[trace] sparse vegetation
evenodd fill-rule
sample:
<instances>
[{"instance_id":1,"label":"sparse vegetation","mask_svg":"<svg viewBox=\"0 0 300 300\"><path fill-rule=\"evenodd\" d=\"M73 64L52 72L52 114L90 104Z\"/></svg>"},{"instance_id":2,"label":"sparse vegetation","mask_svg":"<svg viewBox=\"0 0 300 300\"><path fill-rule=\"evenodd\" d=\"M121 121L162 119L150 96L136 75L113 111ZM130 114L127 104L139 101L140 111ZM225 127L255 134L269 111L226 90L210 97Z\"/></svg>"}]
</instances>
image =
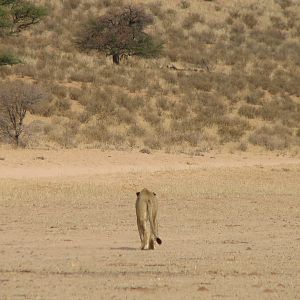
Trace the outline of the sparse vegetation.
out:
<instances>
[{"instance_id":1,"label":"sparse vegetation","mask_svg":"<svg viewBox=\"0 0 300 300\"><path fill-rule=\"evenodd\" d=\"M31 85L19 81L17 82L6 82L1 84L0 89L0 134L2 137L14 142L16 146L20 146L20 137L24 130L24 119L28 111L33 113L35 105L45 99L46 95L42 90L35 86Z\"/></svg>"},{"instance_id":2,"label":"sparse vegetation","mask_svg":"<svg viewBox=\"0 0 300 300\"><path fill-rule=\"evenodd\" d=\"M273 151L274 150L281 150L287 148L291 145L292 137L292 131L288 128L284 126L276 125L272 127L268 127L264 126L258 129L250 136L249 140L252 144L262 146L269 150Z\"/></svg>"},{"instance_id":3,"label":"sparse vegetation","mask_svg":"<svg viewBox=\"0 0 300 300\"><path fill-rule=\"evenodd\" d=\"M36 105L35 114L29 116L34 120L43 115L47 124L43 130L44 139L62 147L75 147L82 144L91 147L146 147L150 149L179 150L192 148L205 150L222 146L230 142L231 148L243 151L265 144L271 139L274 146L262 146L266 149L279 149L276 133L260 132L260 128L288 128L291 133L285 143L289 147L299 146L300 110L300 43L298 38L300 31L300 3L295 2L275 1L267 15L263 2L241 7L225 3L221 6L205 1L180 1L175 6L170 3L155 0L146 4L141 1L136 2L134 7L128 0L90 1L66 1L60 2L39 0L35 5L48 7L49 17L29 29L26 33L20 32L17 38L1 35L0 53L16 53L0 62L2 66L0 70L3 80L17 78L29 83L38 83L51 93L49 101ZM147 60L139 57L129 49L112 47L111 37L132 38L137 32L139 39L157 37L165 43L160 57L151 57ZM97 29L93 45L99 42L100 48L87 47L88 53L74 47L75 38L81 32L81 42L87 46L86 42L92 29ZM126 28L124 37L116 27L100 27L116 17L118 22L114 24ZM114 53L118 54L113 60L116 64L122 58L133 55L130 59L125 60L115 69L111 62ZM65 124L77 124L71 132L62 131ZM123 45L135 48L137 44L129 42ZM22 57L22 64L11 65L18 62L17 57ZM138 18L133 23L129 22L135 14ZM252 146L248 148L248 139Z\"/></svg>"}]
</instances>

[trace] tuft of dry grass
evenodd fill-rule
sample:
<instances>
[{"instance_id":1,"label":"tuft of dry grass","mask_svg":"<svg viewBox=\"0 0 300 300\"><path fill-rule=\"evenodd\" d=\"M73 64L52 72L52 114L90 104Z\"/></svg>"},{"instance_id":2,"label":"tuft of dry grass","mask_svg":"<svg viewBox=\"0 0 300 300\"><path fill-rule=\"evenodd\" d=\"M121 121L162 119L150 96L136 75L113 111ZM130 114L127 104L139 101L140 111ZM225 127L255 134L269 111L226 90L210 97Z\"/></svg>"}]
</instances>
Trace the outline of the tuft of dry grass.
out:
<instances>
[{"instance_id":1,"label":"tuft of dry grass","mask_svg":"<svg viewBox=\"0 0 300 300\"><path fill-rule=\"evenodd\" d=\"M268 150L282 150L287 148L290 147L292 139L292 131L287 127L279 125L277 125L270 127L264 126L254 131L250 136L249 140L252 144L257 145L264 147Z\"/></svg>"}]
</instances>

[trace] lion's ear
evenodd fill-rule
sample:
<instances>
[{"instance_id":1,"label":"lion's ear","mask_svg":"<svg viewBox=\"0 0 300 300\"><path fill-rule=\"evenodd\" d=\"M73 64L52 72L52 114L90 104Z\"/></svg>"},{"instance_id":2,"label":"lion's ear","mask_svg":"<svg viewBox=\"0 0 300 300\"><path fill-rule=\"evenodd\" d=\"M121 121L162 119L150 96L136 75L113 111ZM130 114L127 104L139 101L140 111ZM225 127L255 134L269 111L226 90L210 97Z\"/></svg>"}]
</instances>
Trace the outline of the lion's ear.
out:
<instances>
[{"instance_id":1,"label":"lion's ear","mask_svg":"<svg viewBox=\"0 0 300 300\"><path fill-rule=\"evenodd\" d=\"M153 192L153 195L156 196L156 194L157 193Z\"/></svg>"},{"instance_id":2,"label":"lion's ear","mask_svg":"<svg viewBox=\"0 0 300 300\"><path fill-rule=\"evenodd\" d=\"M136 192L136 195L139 196L140 192Z\"/></svg>"}]
</instances>

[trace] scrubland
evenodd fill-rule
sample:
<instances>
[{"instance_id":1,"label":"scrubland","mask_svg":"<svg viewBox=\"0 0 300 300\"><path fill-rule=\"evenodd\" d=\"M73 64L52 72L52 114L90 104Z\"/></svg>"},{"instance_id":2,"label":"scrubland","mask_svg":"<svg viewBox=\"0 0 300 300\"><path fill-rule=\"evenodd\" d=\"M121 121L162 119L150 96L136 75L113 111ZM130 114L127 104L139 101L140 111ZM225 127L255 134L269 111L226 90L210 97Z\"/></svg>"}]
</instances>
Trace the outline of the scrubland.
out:
<instances>
[{"instance_id":1,"label":"scrubland","mask_svg":"<svg viewBox=\"0 0 300 300\"><path fill-rule=\"evenodd\" d=\"M36 106L33 114L27 113L19 148L15 149L4 138L0 139L0 299L254 299L300 299L300 251L300 203L300 2L295 0L211 0L133 1L121 0L35 0L48 8L48 17L17 36L1 37L0 51L11 50L22 60L22 64L0 67L0 82L20 80L41 87L50 100ZM154 16L155 23L147 29L165 43L160 57L149 59L130 57L116 67L110 58L95 52L81 52L76 45L77 34L90 17L104 14L108 9L130 4L141 5ZM145 187L156 192L159 203L159 232L164 244L152 251L141 251L135 216L135 193Z\"/></svg>"},{"instance_id":2,"label":"scrubland","mask_svg":"<svg viewBox=\"0 0 300 300\"><path fill-rule=\"evenodd\" d=\"M19 36L6 38L5 45L0 45L1 49L11 49L23 59L24 63L10 67L1 67L1 75L4 80L22 80L43 85L51 95L50 100L39 107L35 114L26 116L26 131L22 138L24 147L69 148L83 147L106 149L119 149L144 148L169 152L201 153L215 149L228 149L232 151L254 151L258 149L298 152L300 140L300 5L298 1L265 0L261 1L127 1L123 0L89 1L35 1L47 6L49 14L45 20ZM118 66L113 65L110 58L97 53L83 53L76 46L76 36L81 27L90 17L104 14L107 9L130 3L142 5L155 17L155 22L149 29L153 35L160 37L164 43L164 50L160 57L155 59L145 59L130 57Z\"/></svg>"}]
</instances>

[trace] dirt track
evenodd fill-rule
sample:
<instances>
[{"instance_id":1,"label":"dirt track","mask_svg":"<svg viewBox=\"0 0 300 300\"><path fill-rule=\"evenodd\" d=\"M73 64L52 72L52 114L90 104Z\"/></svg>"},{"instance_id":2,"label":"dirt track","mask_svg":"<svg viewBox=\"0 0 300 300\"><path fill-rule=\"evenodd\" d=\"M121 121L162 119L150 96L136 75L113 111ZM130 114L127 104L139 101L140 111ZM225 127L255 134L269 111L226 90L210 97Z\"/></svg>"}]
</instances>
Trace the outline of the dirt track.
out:
<instances>
[{"instance_id":1,"label":"dirt track","mask_svg":"<svg viewBox=\"0 0 300 300\"><path fill-rule=\"evenodd\" d=\"M0 299L194 299L300 299L300 160L296 158L274 157L242 155L191 157L180 155L125 153L120 152L78 151L55 152L43 151L1 151L0 165ZM154 190L159 195L160 215L160 234L164 244L153 251L140 251L134 211L135 192L144 187ZM37 158L43 156L44 160Z\"/></svg>"}]
</instances>

